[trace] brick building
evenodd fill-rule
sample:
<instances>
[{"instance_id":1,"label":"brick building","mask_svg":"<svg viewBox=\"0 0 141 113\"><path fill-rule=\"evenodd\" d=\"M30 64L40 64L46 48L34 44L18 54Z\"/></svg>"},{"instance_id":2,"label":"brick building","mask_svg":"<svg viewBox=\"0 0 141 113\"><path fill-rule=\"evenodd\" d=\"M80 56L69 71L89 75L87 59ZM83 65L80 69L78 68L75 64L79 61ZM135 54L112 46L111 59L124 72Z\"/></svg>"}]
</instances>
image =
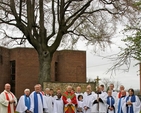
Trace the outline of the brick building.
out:
<instances>
[{"instance_id":1,"label":"brick building","mask_svg":"<svg viewBox=\"0 0 141 113\"><path fill-rule=\"evenodd\" d=\"M38 83L38 75L39 69L38 56L36 51L32 48L17 48L9 49L1 47L0 48L0 92L2 92L4 88L4 84L6 83L10 83L12 87L12 90L18 98L23 94L23 90L26 88L33 90L34 85L37 83ZM60 51L55 52L51 65L51 81L54 82L86 82L86 53L87 52L83 51L64 50Z\"/></svg>"}]
</instances>

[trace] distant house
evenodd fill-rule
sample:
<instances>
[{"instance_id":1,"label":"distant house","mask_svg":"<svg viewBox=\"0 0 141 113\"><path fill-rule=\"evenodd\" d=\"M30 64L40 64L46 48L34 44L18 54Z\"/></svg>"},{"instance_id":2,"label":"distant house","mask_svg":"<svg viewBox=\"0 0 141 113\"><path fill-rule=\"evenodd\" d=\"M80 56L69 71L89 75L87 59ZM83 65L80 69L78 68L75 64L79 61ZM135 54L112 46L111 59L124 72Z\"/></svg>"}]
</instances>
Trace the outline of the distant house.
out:
<instances>
[{"instance_id":1,"label":"distant house","mask_svg":"<svg viewBox=\"0 0 141 113\"><path fill-rule=\"evenodd\" d=\"M6 83L10 83L12 87L12 91L18 98L23 94L23 90L26 88L33 90L35 84L38 83L39 64L38 59L38 55L34 48L17 48L9 49L2 47L0 47L0 91L1 93L4 89L4 84ZM86 82L86 53L87 52L83 51L64 50L60 51L55 52L51 65L51 81L54 82Z\"/></svg>"}]
</instances>

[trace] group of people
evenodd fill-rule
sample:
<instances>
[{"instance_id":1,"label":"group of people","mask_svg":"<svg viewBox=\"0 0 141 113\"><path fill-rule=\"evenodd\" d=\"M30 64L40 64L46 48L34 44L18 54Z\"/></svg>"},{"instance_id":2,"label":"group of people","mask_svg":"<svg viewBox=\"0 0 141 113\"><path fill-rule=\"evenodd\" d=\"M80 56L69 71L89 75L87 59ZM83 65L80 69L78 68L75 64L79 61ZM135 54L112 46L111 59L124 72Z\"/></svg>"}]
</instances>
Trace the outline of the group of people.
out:
<instances>
[{"instance_id":1,"label":"group of people","mask_svg":"<svg viewBox=\"0 0 141 113\"><path fill-rule=\"evenodd\" d=\"M62 93L61 89L57 89L56 94L55 96L54 93L53 89L48 88L47 87L43 93L42 88L40 84L36 84L34 87L35 90L32 92L30 92L30 89L26 89L25 88L24 93L19 99L17 103L17 99L15 96L10 90L11 87L9 83L5 84L5 89L0 95L0 113L16 113L14 112L23 113L140 113L141 107L141 103L137 95L134 94L134 90L132 88L128 90L128 92L125 91L123 85L120 86L120 88L119 92L113 90L115 85L111 84L110 84L108 92L104 91L104 85L102 85L98 86L96 92L92 91L91 86L92 85L88 85L86 88L86 92L82 93L81 91L81 87L80 86L76 87L76 92L71 86L67 86L66 91Z\"/></svg>"}]
</instances>

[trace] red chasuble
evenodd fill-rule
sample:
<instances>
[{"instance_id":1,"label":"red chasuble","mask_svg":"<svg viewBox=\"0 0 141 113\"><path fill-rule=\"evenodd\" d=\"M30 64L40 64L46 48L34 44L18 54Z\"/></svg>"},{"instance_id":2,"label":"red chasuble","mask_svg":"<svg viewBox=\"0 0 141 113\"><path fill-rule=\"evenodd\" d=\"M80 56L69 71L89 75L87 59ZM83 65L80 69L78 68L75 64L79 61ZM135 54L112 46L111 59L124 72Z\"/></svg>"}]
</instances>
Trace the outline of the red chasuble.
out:
<instances>
[{"instance_id":1,"label":"red chasuble","mask_svg":"<svg viewBox=\"0 0 141 113\"><path fill-rule=\"evenodd\" d=\"M71 93L67 92L64 92L63 96L62 97L64 104L65 107L64 108L65 113L75 113L75 112L76 108L75 110L77 103L76 95L75 94L70 92ZM68 105L69 102L73 103L70 105Z\"/></svg>"}]
</instances>

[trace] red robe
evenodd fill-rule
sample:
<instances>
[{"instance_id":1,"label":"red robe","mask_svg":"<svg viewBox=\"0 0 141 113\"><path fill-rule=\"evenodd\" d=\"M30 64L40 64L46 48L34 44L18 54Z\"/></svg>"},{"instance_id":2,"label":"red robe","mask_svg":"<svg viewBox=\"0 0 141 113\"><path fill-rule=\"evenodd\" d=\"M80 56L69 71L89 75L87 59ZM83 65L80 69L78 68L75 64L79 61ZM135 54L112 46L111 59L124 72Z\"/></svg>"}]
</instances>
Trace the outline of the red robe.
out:
<instances>
[{"instance_id":1,"label":"red robe","mask_svg":"<svg viewBox=\"0 0 141 113\"><path fill-rule=\"evenodd\" d=\"M64 92L63 96L62 97L64 104L65 107L64 108L65 113L75 113L76 109L75 110L77 103L76 95L75 94L70 92L71 93L67 92ZM69 101L68 103L68 100L71 100L72 105L68 105Z\"/></svg>"}]
</instances>

